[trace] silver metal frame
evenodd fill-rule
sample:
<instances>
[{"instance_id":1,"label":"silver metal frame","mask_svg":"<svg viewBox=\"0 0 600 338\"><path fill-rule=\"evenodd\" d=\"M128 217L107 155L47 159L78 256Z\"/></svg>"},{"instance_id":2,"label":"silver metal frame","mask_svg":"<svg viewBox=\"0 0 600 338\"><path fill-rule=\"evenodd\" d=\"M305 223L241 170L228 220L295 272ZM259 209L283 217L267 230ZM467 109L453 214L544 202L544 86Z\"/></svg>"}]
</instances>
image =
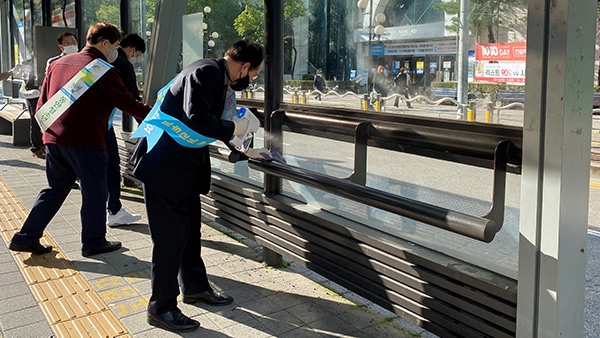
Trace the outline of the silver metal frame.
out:
<instances>
[{"instance_id":1,"label":"silver metal frame","mask_svg":"<svg viewBox=\"0 0 600 338\"><path fill-rule=\"evenodd\" d=\"M174 1L158 0L156 4L156 14L148 56L145 75L145 83L144 102L148 104L152 104L159 89L171 80L177 73L177 66L181 49L182 31L181 18L186 14L187 6L187 1Z\"/></svg>"},{"instance_id":2,"label":"silver metal frame","mask_svg":"<svg viewBox=\"0 0 600 338\"><path fill-rule=\"evenodd\" d=\"M517 337L582 337L583 331L584 288L585 284L591 130L591 113L593 76L597 2L573 0L556 1L548 0L530 0L528 11L527 80L526 87L522 174L521 211L517 319Z\"/></svg>"}]
</instances>

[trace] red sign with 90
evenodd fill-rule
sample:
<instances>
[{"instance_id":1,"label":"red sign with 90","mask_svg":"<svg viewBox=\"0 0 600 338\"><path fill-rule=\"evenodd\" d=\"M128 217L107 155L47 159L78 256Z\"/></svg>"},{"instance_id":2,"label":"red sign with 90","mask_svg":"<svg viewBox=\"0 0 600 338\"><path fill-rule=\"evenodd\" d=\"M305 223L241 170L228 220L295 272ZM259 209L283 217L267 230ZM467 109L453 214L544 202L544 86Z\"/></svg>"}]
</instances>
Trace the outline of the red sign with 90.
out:
<instances>
[{"instance_id":1,"label":"red sign with 90","mask_svg":"<svg viewBox=\"0 0 600 338\"><path fill-rule=\"evenodd\" d=\"M526 58L526 42L512 42L510 43L501 43L481 44L477 44L476 49L476 60L481 61L496 61L500 60L509 61L524 61Z\"/></svg>"}]
</instances>

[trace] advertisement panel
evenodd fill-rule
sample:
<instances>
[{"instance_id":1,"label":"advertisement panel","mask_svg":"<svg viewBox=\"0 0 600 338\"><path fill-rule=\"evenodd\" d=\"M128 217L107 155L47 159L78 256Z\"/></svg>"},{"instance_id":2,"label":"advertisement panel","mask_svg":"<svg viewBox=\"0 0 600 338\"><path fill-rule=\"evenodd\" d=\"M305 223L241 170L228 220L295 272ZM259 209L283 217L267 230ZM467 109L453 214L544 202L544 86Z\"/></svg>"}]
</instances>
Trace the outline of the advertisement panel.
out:
<instances>
[{"instance_id":1,"label":"advertisement panel","mask_svg":"<svg viewBox=\"0 0 600 338\"><path fill-rule=\"evenodd\" d=\"M509 43L476 44L476 48L475 81L479 81L509 83L525 83L526 53L526 42L511 42Z\"/></svg>"},{"instance_id":2,"label":"advertisement panel","mask_svg":"<svg viewBox=\"0 0 600 338\"><path fill-rule=\"evenodd\" d=\"M424 73L424 62L422 61L417 61L416 64L416 73L420 75Z\"/></svg>"},{"instance_id":3,"label":"advertisement panel","mask_svg":"<svg viewBox=\"0 0 600 338\"><path fill-rule=\"evenodd\" d=\"M525 62L510 62L488 63L480 63L475 64L475 81L498 82L525 83Z\"/></svg>"},{"instance_id":4,"label":"advertisement panel","mask_svg":"<svg viewBox=\"0 0 600 338\"><path fill-rule=\"evenodd\" d=\"M481 44L477 44L476 49L476 60L481 61L499 61L503 60L510 61L525 61L526 57L526 42L512 42L510 43L501 43Z\"/></svg>"}]
</instances>

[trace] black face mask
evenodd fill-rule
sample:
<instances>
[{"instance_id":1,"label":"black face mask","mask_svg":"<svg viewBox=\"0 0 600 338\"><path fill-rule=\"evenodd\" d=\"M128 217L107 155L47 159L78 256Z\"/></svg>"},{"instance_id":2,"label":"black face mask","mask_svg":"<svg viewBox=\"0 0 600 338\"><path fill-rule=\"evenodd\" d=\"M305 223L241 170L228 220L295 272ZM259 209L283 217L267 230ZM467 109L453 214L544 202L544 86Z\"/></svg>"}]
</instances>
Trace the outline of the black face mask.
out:
<instances>
[{"instance_id":1,"label":"black face mask","mask_svg":"<svg viewBox=\"0 0 600 338\"><path fill-rule=\"evenodd\" d=\"M230 84L230 88L235 91L242 91L246 89L249 85L250 83L249 74L244 77L240 78L237 80L232 84Z\"/></svg>"}]
</instances>

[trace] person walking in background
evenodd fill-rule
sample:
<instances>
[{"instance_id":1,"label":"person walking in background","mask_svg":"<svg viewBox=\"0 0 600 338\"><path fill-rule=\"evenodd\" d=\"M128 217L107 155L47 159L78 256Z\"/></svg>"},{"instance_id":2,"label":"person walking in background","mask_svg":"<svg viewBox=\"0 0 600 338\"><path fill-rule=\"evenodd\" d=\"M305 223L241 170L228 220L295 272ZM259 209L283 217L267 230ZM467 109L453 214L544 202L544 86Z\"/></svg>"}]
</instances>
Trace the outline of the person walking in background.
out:
<instances>
[{"instance_id":1,"label":"person walking in background","mask_svg":"<svg viewBox=\"0 0 600 338\"><path fill-rule=\"evenodd\" d=\"M112 227L136 222L141 219L141 215L131 213L124 208L120 200L121 192L121 183L120 160L117 141L112 120L118 108L114 108L109 121L109 127L106 136L106 148L108 155L107 186L108 197L107 202L107 226ZM119 72L122 82L135 99L140 99L140 94L137 85L135 70L130 60L139 57L145 52L146 48L145 41L138 34L127 34L121 40L117 58L112 64Z\"/></svg>"},{"instance_id":2,"label":"person walking in background","mask_svg":"<svg viewBox=\"0 0 600 338\"><path fill-rule=\"evenodd\" d=\"M380 64L377 68L376 72L373 77L373 90L378 93L381 94L382 97L386 97L388 95L388 91L389 83L387 75L385 73L385 68L381 65Z\"/></svg>"},{"instance_id":3,"label":"person walking in background","mask_svg":"<svg viewBox=\"0 0 600 338\"><path fill-rule=\"evenodd\" d=\"M399 70L399 72L394 79L394 81L397 93L404 96L407 108L412 108L411 103L406 100L410 99L408 86L409 80L408 74L406 73L406 69L403 65ZM399 97L396 97L394 105L397 108L399 104Z\"/></svg>"},{"instance_id":4,"label":"person walking in background","mask_svg":"<svg viewBox=\"0 0 600 338\"><path fill-rule=\"evenodd\" d=\"M208 193L211 183L211 165L208 147L192 148L179 143L165 131L151 150L146 150L146 139L139 142L133 157L136 159L133 174L142 182L150 232L153 243L151 274L152 294L148 305L147 320L150 325L177 332L191 331L197 329L200 323L182 314L177 305L177 298L181 291L184 303L204 302L213 305L225 305L232 302L233 298L215 290L209 282L205 265L201 255L201 209L200 194ZM222 119L225 109L235 108L235 94L230 91L243 91L260 72L264 56L264 47L244 39L230 47L221 59L201 59L184 68L165 90L159 112L177 120L173 122L190 128L197 136L185 134L192 140L202 136L219 140L227 144L236 136L245 136L250 125L248 120L231 121Z\"/></svg>"},{"instance_id":5,"label":"person walking in background","mask_svg":"<svg viewBox=\"0 0 600 338\"><path fill-rule=\"evenodd\" d=\"M67 197L76 178L80 178L82 199L81 212L81 255L87 257L117 250L122 246L120 242L109 242L106 238L106 179L108 156L106 150L105 138L108 127L108 120L114 106L142 120L152 108L135 99L124 86L116 69L107 64L116 60L118 43L121 37L120 29L111 24L102 22L91 25L87 33L87 45L81 52L66 55L51 63L43 83L35 117L44 131L43 140L46 147L46 172L48 187L40 191L21 229L13 236L9 246L9 250L42 254L52 252L52 247L39 243L44 231Z\"/></svg>"},{"instance_id":6,"label":"person walking in background","mask_svg":"<svg viewBox=\"0 0 600 338\"><path fill-rule=\"evenodd\" d=\"M385 73L385 69L381 64L377 68L376 72L373 76L373 90L372 94L380 94L381 98L387 97L388 95L389 82L387 74ZM372 103L377 97L372 96ZM382 107L385 101L381 99Z\"/></svg>"},{"instance_id":7,"label":"person walking in background","mask_svg":"<svg viewBox=\"0 0 600 338\"><path fill-rule=\"evenodd\" d=\"M325 80L323 76L323 73L321 68L319 68L316 73L315 78L314 76L313 87L314 89L320 91L316 93L315 99L317 99L321 102L321 93L324 93L326 89L326 84Z\"/></svg>"}]
</instances>

